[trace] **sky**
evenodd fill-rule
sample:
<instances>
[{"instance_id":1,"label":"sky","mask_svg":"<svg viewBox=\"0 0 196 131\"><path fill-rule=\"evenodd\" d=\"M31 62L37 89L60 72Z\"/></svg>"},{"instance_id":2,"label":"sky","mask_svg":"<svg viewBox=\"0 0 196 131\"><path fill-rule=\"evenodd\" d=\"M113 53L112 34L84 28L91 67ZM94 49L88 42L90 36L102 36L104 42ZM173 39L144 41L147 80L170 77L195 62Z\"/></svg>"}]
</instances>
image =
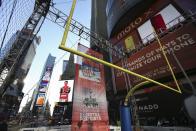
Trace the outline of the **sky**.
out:
<instances>
[{"instance_id":1,"label":"sky","mask_svg":"<svg viewBox=\"0 0 196 131\"><path fill-rule=\"evenodd\" d=\"M60 88L55 87L55 83L58 82L59 78L62 73L62 61L64 60L68 60L69 58L69 53L66 52L62 50L58 49L58 47L61 41L63 35L64 29L56 24L46 19L44 23L41 28L40 33L39 31L38 36L41 36L41 42L39 46L37 47L35 56L32 64L28 74L24 81L25 83L23 90L26 96L22 99L21 107L24 107L27 101L28 98L29 102L33 92L33 89L27 96L26 94L30 89L35 88L35 84L39 81L44 65L49 54L50 53L51 55L56 57L56 61L57 61L54 67L49 87L48 92L49 98L49 102L51 105L51 110L54 106L54 102L58 101L59 99L59 94ZM78 0L76 6L73 17L76 20L86 27L90 28L90 26L91 0ZM68 38L66 42L67 46L71 47L74 45L76 45L72 48L76 49L77 48L77 44L79 41L86 46L89 46L89 42L83 39L79 40L79 37L74 34L70 32L69 33ZM68 15L72 4L72 0L54 0L55 6L55 7L64 12L64 13Z\"/></svg>"},{"instance_id":2,"label":"sky","mask_svg":"<svg viewBox=\"0 0 196 131\"><path fill-rule=\"evenodd\" d=\"M21 29L24 25L26 21L29 17L34 7L35 0L0 0L2 1L2 5L0 7L0 44L2 44L3 38L7 28L7 31L6 36L3 43L2 47L4 47L12 36L16 33L16 31ZM9 27L8 24L8 22L9 23ZM13 14L12 12L13 9ZM10 23L9 21L10 18ZM8 28L6 27L8 26Z\"/></svg>"}]
</instances>

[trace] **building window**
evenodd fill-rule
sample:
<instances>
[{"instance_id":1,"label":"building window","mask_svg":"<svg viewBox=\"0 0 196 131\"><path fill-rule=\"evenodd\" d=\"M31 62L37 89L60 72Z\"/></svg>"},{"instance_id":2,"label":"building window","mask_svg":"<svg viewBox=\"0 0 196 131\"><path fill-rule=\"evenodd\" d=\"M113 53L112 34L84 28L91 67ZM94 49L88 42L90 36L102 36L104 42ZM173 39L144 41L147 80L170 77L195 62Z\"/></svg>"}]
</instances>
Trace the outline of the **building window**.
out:
<instances>
[{"instance_id":1,"label":"building window","mask_svg":"<svg viewBox=\"0 0 196 131\"><path fill-rule=\"evenodd\" d=\"M158 31L159 34L161 32L159 31L164 31L165 29L160 28L162 27L166 27L166 29L168 29L178 24L183 21L184 21L184 17L179 13L173 5L170 4L167 6L155 15L154 18L159 16L160 19L161 17L160 21L157 18L156 21L153 21L153 24L151 20L146 21L145 23L138 27L138 31L143 44L145 44L151 41L155 38L155 35L153 33L153 27L157 28L154 30ZM160 23L165 25L161 26L160 26ZM160 22L162 19L165 22Z\"/></svg>"}]
</instances>

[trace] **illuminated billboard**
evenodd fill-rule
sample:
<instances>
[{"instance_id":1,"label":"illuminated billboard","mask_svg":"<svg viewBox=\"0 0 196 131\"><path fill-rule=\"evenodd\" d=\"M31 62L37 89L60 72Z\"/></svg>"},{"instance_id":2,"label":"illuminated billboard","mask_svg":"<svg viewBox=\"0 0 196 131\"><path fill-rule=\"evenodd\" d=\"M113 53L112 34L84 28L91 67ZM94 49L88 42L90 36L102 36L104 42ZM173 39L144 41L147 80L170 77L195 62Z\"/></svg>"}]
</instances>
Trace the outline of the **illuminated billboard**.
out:
<instances>
[{"instance_id":1,"label":"illuminated billboard","mask_svg":"<svg viewBox=\"0 0 196 131\"><path fill-rule=\"evenodd\" d=\"M45 93L47 91L49 82L51 77L52 71L52 67L47 66L44 73L39 86L39 92Z\"/></svg>"},{"instance_id":2,"label":"illuminated billboard","mask_svg":"<svg viewBox=\"0 0 196 131\"><path fill-rule=\"evenodd\" d=\"M45 102L45 93L39 93L37 96L36 106L43 106Z\"/></svg>"},{"instance_id":3,"label":"illuminated billboard","mask_svg":"<svg viewBox=\"0 0 196 131\"><path fill-rule=\"evenodd\" d=\"M52 69L52 67L46 67L46 69L42 79L43 82L48 82L50 80Z\"/></svg>"},{"instance_id":4,"label":"illuminated billboard","mask_svg":"<svg viewBox=\"0 0 196 131\"><path fill-rule=\"evenodd\" d=\"M195 29L196 29L195 25L191 24L184 25L184 27L179 29L172 33L161 38L161 42L169 60L175 73L176 74L181 72L181 71L174 58L172 54L172 50L173 51L178 59L185 70L189 70L194 69L196 68L196 63L193 56L195 56L196 54L195 49L196 51L196 38ZM155 41L151 43L151 44L137 52L133 54L127 59L127 63L125 64L128 69L139 74L141 74L153 79L161 79L161 78L170 76L171 74L169 70L166 62L163 56L158 44L156 40ZM125 86L125 80L123 76L123 72L119 71L120 70L115 70L115 77L117 90L122 90L126 89ZM132 84L133 85L135 85L143 81L141 78L135 77L130 75L129 77ZM116 64L120 66L122 66L122 61L115 63Z\"/></svg>"},{"instance_id":5,"label":"illuminated billboard","mask_svg":"<svg viewBox=\"0 0 196 131\"><path fill-rule=\"evenodd\" d=\"M72 102L73 89L74 81L75 80L61 80L63 81L58 81L58 83L56 85L59 90L60 88L60 92L59 101L62 102Z\"/></svg>"}]
</instances>

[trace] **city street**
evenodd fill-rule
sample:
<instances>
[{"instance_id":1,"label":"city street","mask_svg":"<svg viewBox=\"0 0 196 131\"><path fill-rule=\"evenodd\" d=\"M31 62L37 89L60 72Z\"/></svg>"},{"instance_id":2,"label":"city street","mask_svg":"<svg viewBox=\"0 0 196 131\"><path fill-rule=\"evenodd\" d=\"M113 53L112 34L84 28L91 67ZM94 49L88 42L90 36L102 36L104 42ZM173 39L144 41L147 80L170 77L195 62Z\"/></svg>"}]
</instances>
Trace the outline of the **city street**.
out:
<instances>
[{"instance_id":1,"label":"city street","mask_svg":"<svg viewBox=\"0 0 196 131\"><path fill-rule=\"evenodd\" d=\"M196 0L0 0L0 131L196 131L196 62L195 58L196 54Z\"/></svg>"}]
</instances>

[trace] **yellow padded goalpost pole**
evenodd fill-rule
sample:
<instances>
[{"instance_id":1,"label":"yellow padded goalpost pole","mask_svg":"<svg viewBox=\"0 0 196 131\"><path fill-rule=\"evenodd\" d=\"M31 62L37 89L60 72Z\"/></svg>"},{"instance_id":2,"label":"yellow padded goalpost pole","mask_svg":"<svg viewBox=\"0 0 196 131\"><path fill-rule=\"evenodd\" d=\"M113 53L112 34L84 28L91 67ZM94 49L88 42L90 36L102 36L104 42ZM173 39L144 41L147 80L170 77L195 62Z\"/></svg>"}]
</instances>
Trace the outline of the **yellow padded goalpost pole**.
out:
<instances>
[{"instance_id":1,"label":"yellow padded goalpost pole","mask_svg":"<svg viewBox=\"0 0 196 131\"><path fill-rule=\"evenodd\" d=\"M177 81L174 73L170 63L169 62L169 61L166 55L162 45L158 36L154 28L153 29L153 30L155 34L155 36L158 42L159 46L166 61L171 73L176 85L178 89L179 93L182 93L178 83ZM132 88L131 88L127 94L125 99L125 103L128 103L129 97L132 96L135 91L136 90L142 86L147 84L151 82L147 81L143 81L145 82L142 82L136 85Z\"/></svg>"},{"instance_id":2,"label":"yellow padded goalpost pole","mask_svg":"<svg viewBox=\"0 0 196 131\"><path fill-rule=\"evenodd\" d=\"M158 36L154 28L153 28L155 35L155 37L159 45L163 55L165 59L170 71L174 81L176 85L179 92L182 93L176 78L174 72L168 59L162 45Z\"/></svg>"},{"instance_id":3,"label":"yellow padded goalpost pole","mask_svg":"<svg viewBox=\"0 0 196 131\"><path fill-rule=\"evenodd\" d=\"M65 30L63 36L61 43L61 46L65 46L66 45L66 41L68 34L68 30L69 32L71 22L75 8L76 4L76 0L73 0L72 6L70 12L69 17L67 18Z\"/></svg>"},{"instance_id":4,"label":"yellow padded goalpost pole","mask_svg":"<svg viewBox=\"0 0 196 131\"><path fill-rule=\"evenodd\" d=\"M60 45L59 48L63 50L67 51L80 56L87 58L102 64L113 68L116 69L120 70L121 71L137 77L141 78L145 80L161 86L161 87L165 87L165 88L169 89L178 93L182 93L180 91L166 85L154 80L144 76L128 70L121 67L108 62L97 58L84 53L70 48L65 47Z\"/></svg>"},{"instance_id":5,"label":"yellow padded goalpost pole","mask_svg":"<svg viewBox=\"0 0 196 131\"><path fill-rule=\"evenodd\" d=\"M71 21L75 7L76 3L76 0L73 0L72 6L68 20L66 26L63 37L62 41L59 47L61 49L77 55L84 57L97 62L107 66L112 67L112 68L117 69L121 71L137 77L141 78L145 80L161 86L162 87L164 87L173 91L177 93L181 93L181 90L177 90L171 87L154 80L144 76L128 70L121 67L108 62L97 58L84 53L73 49L69 48L66 47L65 44L67 37L71 22Z\"/></svg>"},{"instance_id":6,"label":"yellow padded goalpost pole","mask_svg":"<svg viewBox=\"0 0 196 131\"><path fill-rule=\"evenodd\" d=\"M135 91L136 90L142 86L150 83L150 81L144 81L136 85L132 88L131 88L125 98L125 103L128 103L129 99L129 97L133 95Z\"/></svg>"}]
</instances>

